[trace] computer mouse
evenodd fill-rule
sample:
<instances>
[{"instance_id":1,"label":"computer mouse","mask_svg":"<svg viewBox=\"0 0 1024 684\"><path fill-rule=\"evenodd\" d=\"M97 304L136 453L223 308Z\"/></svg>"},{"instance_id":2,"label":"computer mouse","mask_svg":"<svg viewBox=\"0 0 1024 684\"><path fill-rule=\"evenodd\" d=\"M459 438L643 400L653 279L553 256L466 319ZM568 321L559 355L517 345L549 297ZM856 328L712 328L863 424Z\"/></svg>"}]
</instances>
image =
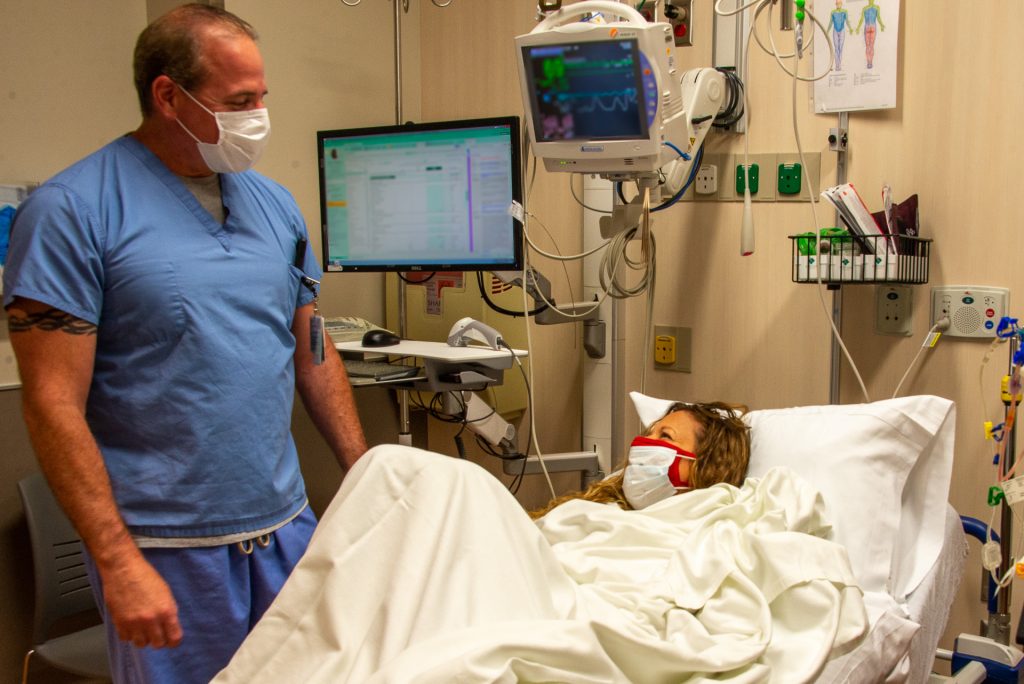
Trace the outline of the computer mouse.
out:
<instances>
[{"instance_id":1,"label":"computer mouse","mask_svg":"<svg viewBox=\"0 0 1024 684\"><path fill-rule=\"evenodd\" d=\"M381 329L371 329L365 333L362 339L362 345L368 347L378 347L397 345L401 340L399 336L389 331Z\"/></svg>"}]
</instances>

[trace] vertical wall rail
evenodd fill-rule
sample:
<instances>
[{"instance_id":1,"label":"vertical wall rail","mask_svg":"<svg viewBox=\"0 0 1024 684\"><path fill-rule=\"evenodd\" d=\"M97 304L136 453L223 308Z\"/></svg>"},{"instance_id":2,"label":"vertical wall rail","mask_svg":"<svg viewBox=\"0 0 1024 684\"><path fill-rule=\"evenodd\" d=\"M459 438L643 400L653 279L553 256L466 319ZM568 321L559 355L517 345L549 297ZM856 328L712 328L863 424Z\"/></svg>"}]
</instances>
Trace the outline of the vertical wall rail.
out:
<instances>
[{"instance_id":1,"label":"vertical wall rail","mask_svg":"<svg viewBox=\"0 0 1024 684\"><path fill-rule=\"evenodd\" d=\"M842 350L838 339L834 333L830 335L831 348L829 399L830 404L840 404L840 376L842 360ZM844 140L837 151L836 185L847 182L847 154L845 141ZM832 319L837 329L841 334L842 328L842 287L833 290L832 305ZM839 112L838 129L840 136L845 136L848 130L849 120L849 112ZM837 211L834 225L840 225L840 219Z\"/></svg>"}]
</instances>

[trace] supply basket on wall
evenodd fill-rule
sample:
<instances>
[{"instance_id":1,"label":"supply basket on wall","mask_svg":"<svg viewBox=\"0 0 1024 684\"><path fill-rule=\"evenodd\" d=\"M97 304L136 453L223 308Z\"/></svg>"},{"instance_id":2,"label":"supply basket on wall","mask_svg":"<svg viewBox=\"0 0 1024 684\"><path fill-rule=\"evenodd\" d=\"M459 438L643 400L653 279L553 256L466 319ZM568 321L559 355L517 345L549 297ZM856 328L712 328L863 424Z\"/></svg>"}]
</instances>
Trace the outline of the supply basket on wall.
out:
<instances>
[{"instance_id":1,"label":"supply basket on wall","mask_svg":"<svg viewBox=\"0 0 1024 684\"><path fill-rule=\"evenodd\" d=\"M833 289L845 284L922 284L928 282L931 239L899 235L879 235L871 236L851 235L844 230L830 236L822 231L820 253L814 233L789 236L792 244L792 281L799 283L817 283L819 279Z\"/></svg>"}]
</instances>

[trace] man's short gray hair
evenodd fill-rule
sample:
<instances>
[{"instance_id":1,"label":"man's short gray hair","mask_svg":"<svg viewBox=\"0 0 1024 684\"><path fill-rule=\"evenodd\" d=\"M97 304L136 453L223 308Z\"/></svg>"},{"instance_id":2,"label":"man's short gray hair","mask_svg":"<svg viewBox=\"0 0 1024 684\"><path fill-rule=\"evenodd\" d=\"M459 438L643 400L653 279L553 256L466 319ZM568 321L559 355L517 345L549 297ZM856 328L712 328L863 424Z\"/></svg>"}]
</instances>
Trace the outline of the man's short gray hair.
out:
<instances>
[{"instance_id":1,"label":"man's short gray hair","mask_svg":"<svg viewBox=\"0 0 1024 684\"><path fill-rule=\"evenodd\" d=\"M153 107L151 88L153 81L161 75L166 75L186 90L193 91L202 84L207 75L203 58L202 43L203 33L210 28L219 28L257 40L257 34L250 24L226 10L198 3L190 3L174 9L155 20L143 30L137 41L134 54L134 82L143 116L151 115Z\"/></svg>"}]
</instances>

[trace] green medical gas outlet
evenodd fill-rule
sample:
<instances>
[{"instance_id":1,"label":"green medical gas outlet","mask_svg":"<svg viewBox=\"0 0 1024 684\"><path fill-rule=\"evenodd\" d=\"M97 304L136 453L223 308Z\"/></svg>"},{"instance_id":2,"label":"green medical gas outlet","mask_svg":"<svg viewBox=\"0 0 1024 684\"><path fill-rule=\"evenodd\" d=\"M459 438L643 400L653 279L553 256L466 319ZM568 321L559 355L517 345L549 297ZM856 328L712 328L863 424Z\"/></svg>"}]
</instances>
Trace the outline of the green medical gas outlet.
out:
<instances>
[{"instance_id":1,"label":"green medical gas outlet","mask_svg":"<svg viewBox=\"0 0 1024 684\"><path fill-rule=\"evenodd\" d=\"M735 185L737 195L741 196L744 194L746 185L745 181L745 177L749 177L750 185L750 192L752 196L758 193L759 185L759 165L755 163L749 165L749 171L745 174L743 165L736 166L736 178Z\"/></svg>"},{"instance_id":2,"label":"green medical gas outlet","mask_svg":"<svg viewBox=\"0 0 1024 684\"><path fill-rule=\"evenodd\" d=\"M779 164L778 169L778 173L777 186L779 194L788 195L796 195L800 193L802 181L802 168L800 163L793 163L791 164Z\"/></svg>"}]
</instances>

